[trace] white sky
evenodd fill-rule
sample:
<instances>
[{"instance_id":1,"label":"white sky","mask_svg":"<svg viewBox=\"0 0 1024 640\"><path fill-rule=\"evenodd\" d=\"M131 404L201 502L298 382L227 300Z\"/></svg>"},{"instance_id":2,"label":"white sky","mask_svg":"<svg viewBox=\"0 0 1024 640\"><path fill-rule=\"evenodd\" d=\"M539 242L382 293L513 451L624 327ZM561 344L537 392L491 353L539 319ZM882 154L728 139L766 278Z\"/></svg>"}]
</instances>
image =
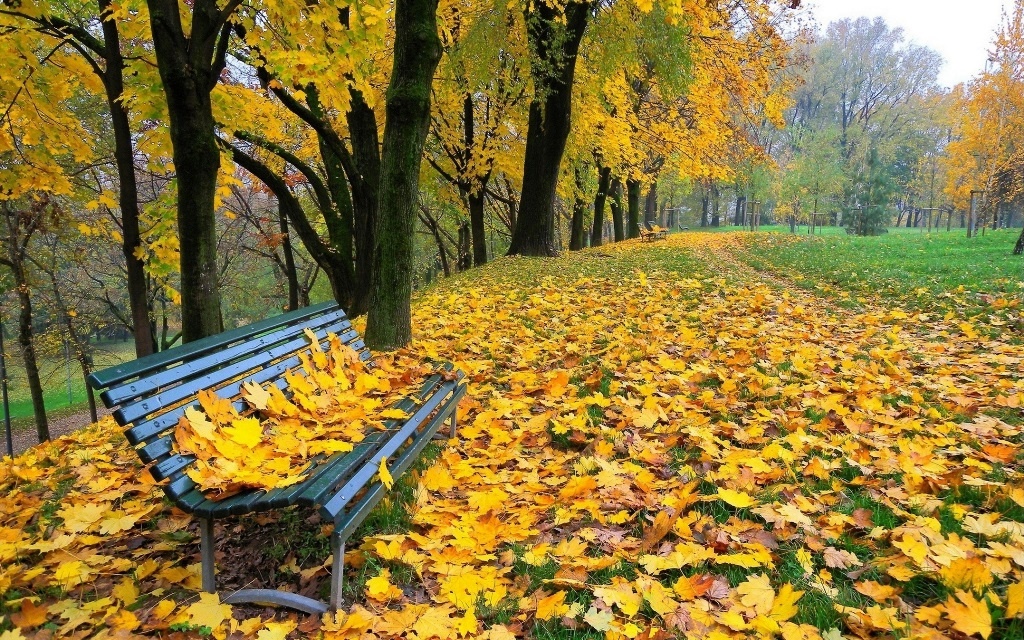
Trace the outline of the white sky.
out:
<instances>
[{"instance_id":1,"label":"white sky","mask_svg":"<svg viewBox=\"0 0 1024 640\"><path fill-rule=\"evenodd\" d=\"M966 81L983 69L994 34L1000 23L1003 7L1011 10L1014 0L881 0L804 0L803 4L812 10L822 28L830 22L843 18L882 17L890 27L902 27L906 40L931 48L939 52L945 60L945 66L939 76L940 83L949 86Z\"/></svg>"}]
</instances>

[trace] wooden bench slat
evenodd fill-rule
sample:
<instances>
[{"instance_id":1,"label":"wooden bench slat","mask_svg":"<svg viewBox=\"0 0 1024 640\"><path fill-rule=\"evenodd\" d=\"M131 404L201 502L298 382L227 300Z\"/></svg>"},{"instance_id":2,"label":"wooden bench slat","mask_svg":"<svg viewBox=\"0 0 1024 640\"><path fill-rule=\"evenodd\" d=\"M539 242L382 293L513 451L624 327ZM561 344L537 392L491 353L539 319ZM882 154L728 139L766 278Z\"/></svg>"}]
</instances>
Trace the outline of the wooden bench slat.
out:
<instances>
[{"instance_id":1,"label":"wooden bench slat","mask_svg":"<svg viewBox=\"0 0 1024 640\"><path fill-rule=\"evenodd\" d=\"M302 335L263 351L259 351L248 357L179 384L159 393L153 394L122 405L115 413L125 423L132 422L158 411L162 408L173 406L195 395L201 390L217 390L225 383L245 375L252 371L274 365L274 362L308 348L308 338ZM337 333L342 323L319 328L315 332L317 339L323 342L328 333ZM356 339L358 335L354 330L338 335L346 344ZM223 397L231 399L235 393Z\"/></svg>"},{"instance_id":2,"label":"wooden bench slat","mask_svg":"<svg viewBox=\"0 0 1024 640\"><path fill-rule=\"evenodd\" d=\"M272 329L287 324L299 323L305 320L338 308L335 302L325 302L263 320L252 324L188 343L129 362L92 373L88 378L90 386L95 389L108 388L130 378L138 377L177 361L214 350L222 346Z\"/></svg>"},{"instance_id":3,"label":"wooden bench slat","mask_svg":"<svg viewBox=\"0 0 1024 640\"><path fill-rule=\"evenodd\" d=\"M100 395L108 406L123 405L137 398L151 394L162 387L178 384L185 380L222 367L227 363L249 355L258 350L266 350L295 337L303 335L306 325L291 325L257 337L250 341L235 344L220 351L192 359L175 361L172 366L153 372L146 377L109 388ZM349 329L351 324L341 311L316 317L316 324L309 325L310 329L322 326L339 326L341 331Z\"/></svg>"}]
</instances>

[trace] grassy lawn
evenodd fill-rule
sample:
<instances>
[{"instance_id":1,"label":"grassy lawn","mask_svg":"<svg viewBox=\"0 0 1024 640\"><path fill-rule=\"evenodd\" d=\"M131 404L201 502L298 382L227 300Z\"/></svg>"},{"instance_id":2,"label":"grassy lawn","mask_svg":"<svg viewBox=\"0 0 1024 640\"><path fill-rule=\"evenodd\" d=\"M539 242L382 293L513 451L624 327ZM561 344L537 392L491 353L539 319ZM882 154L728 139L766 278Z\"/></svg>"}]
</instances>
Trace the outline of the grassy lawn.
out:
<instances>
[{"instance_id":1,"label":"grassy lawn","mask_svg":"<svg viewBox=\"0 0 1024 640\"><path fill-rule=\"evenodd\" d=\"M73 358L70 364L71 400L68 395L68 370L62 353L58 356L45 355L40 358L40 372L48 415L52 419L88 408L86 390L80 367ZM5 341L8 388L12 425L15 430L30 428L33 424L33 409L22 358L15 340L9 338ZM135 354L133 341L120 342L105 342L94 345L94 367L100 369L133 359Z\"/></svg>"},{"instance_id":2,"label":"grassy lawn","mask_svg":"<svg viewBox=\"0 0 1024 640\"><path fill-rule=\"evenodd\" d=\"M912 309L951 312L998 328L1019 321L1024 293L1024 257L1010 254L1019 230L988 231L985 236L969 239L959 230L927 234L915 229L900 229L879 237L848 236L840 229L827 228L822 236L791 235L787 232L757 234L743 258L752 266L777 273L809 289L829 296L836 290L850 293L854 299L873 296L897 302ZM1013 329L1024 330L1023 325Z\"/></svg>"}]
</instances>

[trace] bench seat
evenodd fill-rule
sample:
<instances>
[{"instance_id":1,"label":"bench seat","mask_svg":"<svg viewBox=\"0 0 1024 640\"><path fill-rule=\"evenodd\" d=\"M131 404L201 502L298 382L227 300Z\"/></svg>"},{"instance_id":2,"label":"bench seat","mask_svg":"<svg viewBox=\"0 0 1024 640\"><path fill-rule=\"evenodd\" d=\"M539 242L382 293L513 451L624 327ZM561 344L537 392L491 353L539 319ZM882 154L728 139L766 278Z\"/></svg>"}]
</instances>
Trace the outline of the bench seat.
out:
<instances>
[{"instance_id":1,"label":"bench seat","mask_svg":"<svg viewBox=\"0 0 1024 640\"><path fill-rule=\"evenodd\" d=\"M174 450L174 428L188 407L198 407L197 393L208 389L229 400L240 413L248 409L241 395L243 382L271 383L288 392L284 373L301 365L299 354L311 350L307 330L327 349L330 333L355 350L368 367L373 367L368 350L338 304L325 303L285 314L93 373L88 380L89 393L97 390L139 456L176 507L200 519L203 591L215 592L213 523L216 519L295 506L317 510L321 518L334 523L331 544L334 561L329 604L287 592L264 589L244 589L221 599L230 603L253 602L284 605L314 614L336 609L340 604L345 542L388 491L376 477L382 457L396 479L410 467L444 422L450 422L450 437L455 435L457 405L466 391L463 374L447 363L439 365L416 392L390 405L405 412L406 418L383 421L383 431L370 431L351 451L313 457L306 465L305 478L294 485L268 490L247 490L218 501L208 499L186 473L196 458Z\"/></svg>"}]
</instances>

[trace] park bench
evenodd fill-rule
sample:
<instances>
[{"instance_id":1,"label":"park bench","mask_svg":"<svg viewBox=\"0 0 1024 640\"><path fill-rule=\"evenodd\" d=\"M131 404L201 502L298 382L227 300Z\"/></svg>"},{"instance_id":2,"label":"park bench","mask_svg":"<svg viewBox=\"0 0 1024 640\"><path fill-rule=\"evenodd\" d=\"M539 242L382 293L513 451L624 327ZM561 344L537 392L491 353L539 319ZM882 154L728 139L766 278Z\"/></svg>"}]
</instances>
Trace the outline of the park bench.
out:
<instances>
[{"instance_id":1,"label":"park bench","mask_svg":"<svg viewBox=\"0 0 1024 640\"><path fill-rule=\"evenodd\" d=\"M640 237L642 242L651 241L667 237L667 229L662 228L662 227L645 222L640 228Z\"/></svg>"},{"instance_id":2,"label":"park bench","mask_svg":"<svg viewBox=\"0 0 1024 640\"><path fill-rule=\"evenodd\" d=\"M328 604L299 594L269 589L242 589L222 598L222 602L274 604L317 614L340 607L346 541L387 491L379 480L373 481L383 456L393 477L403 474L446 420L450 422L450 437L455 437L457 404L466 391L462 372L454 373L450 364L439 365L417 392L393 404L409 417L384 422L385 430L371 432L349 452L313 458L308 465L305 479L294 485L267 491L251 489L219 501L208 500L186 473L195 458L174 451L174 428L188 406L198 406L196 395L201 390L210 390L231 401L240 412L247 406L240 393L243 382L272 383L288 393L284 373L301 365L299 355L312 346L305 330L311 331L325 350L329 348L328 337L332 333L358 353L361 360L372 366L369 352L339 305L326 303L287 313L94 373L88 378L89 393L98 390L106 407L115 408L113 416L140 457L175 506L199 519L203 591L216 592L213 520L293 506L317 508L321 517L334 523L331 544L333 563Z\"/></svg>"}]
</instances>

